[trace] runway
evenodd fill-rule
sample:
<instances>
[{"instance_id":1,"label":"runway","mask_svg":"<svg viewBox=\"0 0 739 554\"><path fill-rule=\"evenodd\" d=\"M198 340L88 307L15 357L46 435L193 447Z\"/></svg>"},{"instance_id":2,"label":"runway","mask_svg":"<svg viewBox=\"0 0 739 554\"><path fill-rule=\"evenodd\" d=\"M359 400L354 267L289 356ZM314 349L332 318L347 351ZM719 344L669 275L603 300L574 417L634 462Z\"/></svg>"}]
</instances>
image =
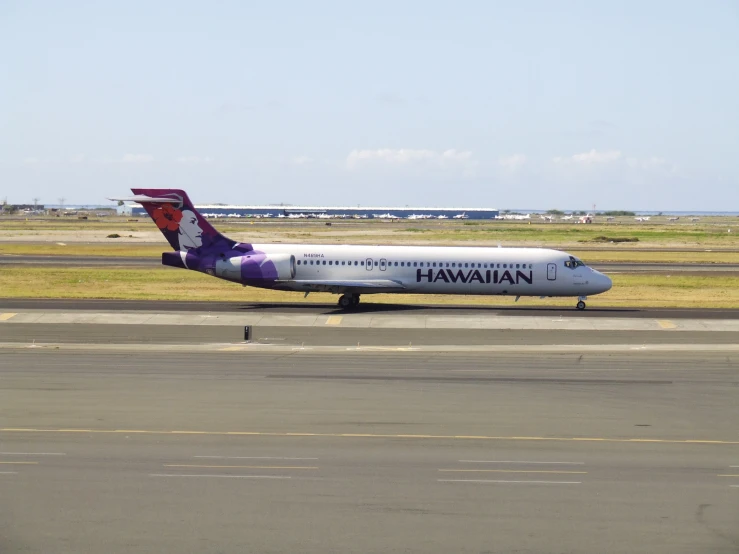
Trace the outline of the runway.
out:
<instances>
[{"instance_id":1,"label":"runway","mask_svg":"<svg viewBox=\"0 0 739 554\"><path fill-rule=\"evenodd\" d=\"M736 552L739 545L739 442L736 407L739 403L739 356L724 352L590 352L583 354L496 353L360 352L208 352L84 350L71 344L68 350L5 348L0 353L0 492L0 551L49 552L441 552L638 552L651 553Z\"/></svg>"},{"instance_id":2,"label":"runway","mask_svg":"<svg viewBox=\"0 0 739 554\"><path fill-rule=\"evenodd\" d=\"M162 267L160 256L152 257L74 256L42 255L14 255L0 254L0 266L37 266L60 267L113 267L146 268ZM658 273L674 273L696 275L736 275L739 270L739 264L709 263L643 263L621 262L587 264L597 270L606 273L638 273L643 274Z\"/></svg>"},{"instance_id":3,"label":"runway","mask_svg":"<svg viewBox=\"0 0 739 554\"><path fill-rule=\"evenodd\" d=\"M68 312L143 312L168 313L197 312L215 314L233 314L310 315L345 315L334 303L327 304L306 302L292 303L185 301L77 299L0 298L0 312L15 312L21 310L58 310ZM416 316L445 316L449 317L476 316L487 318L492 316L517 317L558 317L596 319L601 318L697 319L739 320L739 309L646 308L609 308L589 307L582 312L569 307L503 306L492 306L374 304L368 295L353 313L369 315L373 314L393 316L411 315Z\"/></svg>"}]
</instances>

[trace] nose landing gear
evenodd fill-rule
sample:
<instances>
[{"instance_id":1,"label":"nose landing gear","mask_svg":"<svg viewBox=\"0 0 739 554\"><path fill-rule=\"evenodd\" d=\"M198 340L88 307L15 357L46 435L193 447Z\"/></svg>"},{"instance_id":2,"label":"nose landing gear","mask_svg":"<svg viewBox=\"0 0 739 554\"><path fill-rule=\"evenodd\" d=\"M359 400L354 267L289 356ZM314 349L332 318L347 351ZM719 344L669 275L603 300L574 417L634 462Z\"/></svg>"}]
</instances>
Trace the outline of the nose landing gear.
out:
<instances>
[{"instance_id":1,"label":"nose landing gear","mask_svg":"<svg viewBox=\"0 0 739 554\"><path fill-rule=\"evenodd\" d=\"M338 302L338 306L342 309L349 309L357 307L360 301L360 295L356 294L344 294L340 296Z\"/></svg>"},{"instance_id":2,"label":"nose landing gear","mask_svg":"<svg viewBox=\"0 0 739 554\"><path fill-rule=\"evenodd\" d=\"M578 310L584 310L586 307L586 303L583 301L586 300L586 297L579 297L577 302L576 307Z\"/></svg>"}]
</instances>

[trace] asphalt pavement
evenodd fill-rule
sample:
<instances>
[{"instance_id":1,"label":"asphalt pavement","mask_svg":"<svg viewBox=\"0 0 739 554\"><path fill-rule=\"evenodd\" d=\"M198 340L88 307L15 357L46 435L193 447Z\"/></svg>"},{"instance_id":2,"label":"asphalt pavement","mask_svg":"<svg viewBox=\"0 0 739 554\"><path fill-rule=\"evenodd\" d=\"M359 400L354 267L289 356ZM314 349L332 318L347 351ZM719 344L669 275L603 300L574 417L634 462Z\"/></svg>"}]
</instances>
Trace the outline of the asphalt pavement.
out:
<instances>
[{"instance_id":1,"label":"asphalt pavement","mask_svg":"<svg viewBox=\"0 0 739 554\"><path fill-rule=\"evenodd\" d=\"M62 350L7 348L0 351L0 552L58 553L99 552L215 553L226 552L542 552L735 553L739 548L739 425L739 357L727 352L647 353L639 351L556 354L519 353L499 354L400 352L291 353Z\"/></svg>"},{"instance_id":2,"label":"asphalt pavement","mask_svg":"<svg viewBox=\"0 0 739 554\"><path fill-rule=\"evenodd\" d=\"M739 320L739 309L689 308L612 308L590 307L582 311L567 307L503 306L426 305L420 304L409 305L399 304L372 303L371 295L366 295L359 306L351 313L362 314L385 314L393 316L407 315L422 316L471 316L540 317L599 318L701 319ZM182 312L271 314L302 315L342 315L346 313L333 303L300 302L292 303L187 301L79 299L0 298L0 312L13 312L21 310L57 310L69 312L81 311L178 313Z\"/></svg>"}]
</instances>

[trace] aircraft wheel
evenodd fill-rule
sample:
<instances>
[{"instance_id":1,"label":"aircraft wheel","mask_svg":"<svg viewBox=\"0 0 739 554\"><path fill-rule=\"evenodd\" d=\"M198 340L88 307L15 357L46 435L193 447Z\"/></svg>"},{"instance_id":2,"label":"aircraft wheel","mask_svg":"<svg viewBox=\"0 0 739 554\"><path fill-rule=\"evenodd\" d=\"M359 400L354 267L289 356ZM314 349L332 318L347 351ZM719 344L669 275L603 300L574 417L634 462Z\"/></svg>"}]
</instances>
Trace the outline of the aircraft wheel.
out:
<instances>
[{"instance_id":1,"label":"aircraft wheel","mask_svg":"<svg viewBox=\"0 0 739 554\"><path fill-rule=\"evenodd\" d=\"M353 299L351 295L349 295L343 294L339 299L338 303L339 307L343 309L347 309L353 306Z\"/></svg>"},{"instance_id":2,"label":"aircraft wheel","mask_svg":"<svg viewBox=\"0 0 739 554\"><path fill-rule=\"evenodd\" d=\"M352 307L356 307L359 305L360 301L360 295L358 294L354 295L352 295Z\"/></svg>"},{"instance_id":3,"label":"aircraft wheel","mask_svg":"<svg viewBox=\"0 0 739 554\"><path fill-rule=\"evenodd\" d=\"M581 301L578 301L576 308L579 310L583 310L587 307L586 306L585 302Z\"/></svg>"}]
</instances>

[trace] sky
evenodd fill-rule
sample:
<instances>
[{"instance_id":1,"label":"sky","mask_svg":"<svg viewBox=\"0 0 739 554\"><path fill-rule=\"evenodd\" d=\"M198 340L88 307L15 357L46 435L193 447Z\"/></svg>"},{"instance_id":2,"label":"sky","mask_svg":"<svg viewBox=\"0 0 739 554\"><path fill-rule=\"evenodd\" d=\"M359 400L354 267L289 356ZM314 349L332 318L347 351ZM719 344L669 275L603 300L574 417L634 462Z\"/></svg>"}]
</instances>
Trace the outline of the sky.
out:
<instances>
[{"instance_id":1,"label":"sky","mask_svg":"<svg viewBox=\"0 0 739 554\"><path fill-rule=\"evenodd\" d=\"M195 203L428 206L551 209L739 210L739 3L735 0L679 1L384 1L362 2L131 0L125 2L0 0L0 199L16 202L99 204L134 187L185 188Z\"/></svg>"}]
</instances>

